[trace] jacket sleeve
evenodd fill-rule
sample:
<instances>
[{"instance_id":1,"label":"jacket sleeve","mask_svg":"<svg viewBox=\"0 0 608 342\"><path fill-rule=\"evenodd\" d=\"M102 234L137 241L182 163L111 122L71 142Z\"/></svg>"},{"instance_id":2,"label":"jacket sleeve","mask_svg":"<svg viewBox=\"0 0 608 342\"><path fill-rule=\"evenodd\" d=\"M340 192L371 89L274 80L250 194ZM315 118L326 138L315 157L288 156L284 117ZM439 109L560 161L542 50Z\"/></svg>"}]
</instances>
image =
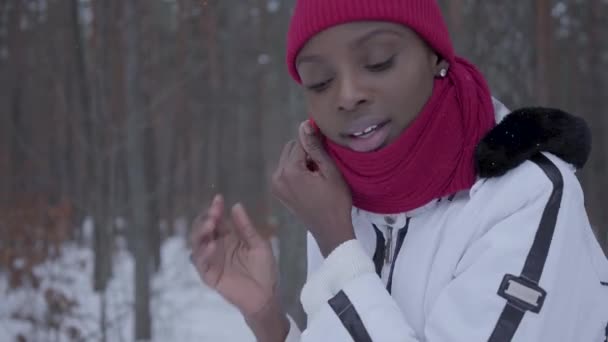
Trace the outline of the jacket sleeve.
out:
<instances>
[{"instance_id":1,"label":"jacket sleeve","mask_svg":"<svg viewBox=\"0 0 608 342\"><path fill-rule=\"evenodd\" d=\"M608 298L594 272L586 269L585 254L580 231L589 226L581 199L564 189L564 181L559 170L550 162L550 177L536 169L537 165L527 162L518 172L520 176L504 177L480 188L478 197L487 203L491 197L484 199L483 192L490 188L493 196L506 196L504 200L505 209L494 212L489 208L476 216L477 234L463 252L450 281L443 287L425 315L426 325L421 337L417 335L375 272L373 264L357 240L348 241L336 248L311 276L303 288L301 300L308 317L308 327L300 336L301 341L430 341L490 341L591 340L603 331L608 317L607 305L599 305L593 301L607 302ZM565 187L579 187L573 174L571 170ZM580 319L582 307L590 308L584 319ZM524 197L512 196L519 191L528 192ZM528 181L522 183L522 176L528 177ZM579 279L571 281L574 273Z\"/></svg>"}]
</instances>

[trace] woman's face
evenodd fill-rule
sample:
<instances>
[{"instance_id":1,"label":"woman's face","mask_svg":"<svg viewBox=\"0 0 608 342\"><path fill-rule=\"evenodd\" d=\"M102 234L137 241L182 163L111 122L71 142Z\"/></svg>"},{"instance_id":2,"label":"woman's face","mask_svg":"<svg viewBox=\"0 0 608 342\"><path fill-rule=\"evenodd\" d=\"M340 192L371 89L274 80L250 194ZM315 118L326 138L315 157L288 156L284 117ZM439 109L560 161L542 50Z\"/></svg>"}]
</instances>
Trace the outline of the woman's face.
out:
<instances>
[{"instance_id":1,"label":"woman's face","mask_svg":"<svg viewBox=\"0 0 608 342\"><path fill-rule=\"evenodd\" d=\"M303 47L296 60L296 66L305 88L305 96L310 115L324 135L336 143L356 151L365 152L377 150L393 142L408 126L421 110L432 93L434 79L445 62L439 63L438 57L424 41L413 31L401 25L384 22L354 22L333 27L316 35Z\"/></svg>"}]
</instances>

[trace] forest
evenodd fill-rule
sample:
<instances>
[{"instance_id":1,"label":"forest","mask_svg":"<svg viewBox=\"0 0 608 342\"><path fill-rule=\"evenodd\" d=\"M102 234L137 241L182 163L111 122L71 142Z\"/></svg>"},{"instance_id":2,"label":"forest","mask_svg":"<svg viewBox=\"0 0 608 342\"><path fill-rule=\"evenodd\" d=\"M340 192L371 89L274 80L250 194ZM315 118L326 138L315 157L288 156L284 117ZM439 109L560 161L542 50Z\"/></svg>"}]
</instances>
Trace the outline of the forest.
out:
<instances>
[{"instance_id":1,"label":"forest","mask_svg":"<svg viewBox=\"0 0 608 342\"><path fill-rule=\"evenodd\" d=\"M269 181L284 143L296 135L298 124L307 117L301 91L288 75L285 63L286 32L293 0L0 0L0 341L35 341L254 340L248 331L218 332L220 326L243 326L237 313L203 287L189 262L186 238L192 221L218 191L224 194L228 203L243 202L263 234L272 240L279 263L282 300L298 323L306 324L298 298L306 274L306 231L269 192ZM529 106L556 107L585 118L594 136L590 160L579 174L590 219L600 243L608 250L608 27L608 2L604 0L553 0L511 1L441 0L441 5L458 53L476 64L488 79L493 95L511 109Z\"/></svg>"}]
</instances>

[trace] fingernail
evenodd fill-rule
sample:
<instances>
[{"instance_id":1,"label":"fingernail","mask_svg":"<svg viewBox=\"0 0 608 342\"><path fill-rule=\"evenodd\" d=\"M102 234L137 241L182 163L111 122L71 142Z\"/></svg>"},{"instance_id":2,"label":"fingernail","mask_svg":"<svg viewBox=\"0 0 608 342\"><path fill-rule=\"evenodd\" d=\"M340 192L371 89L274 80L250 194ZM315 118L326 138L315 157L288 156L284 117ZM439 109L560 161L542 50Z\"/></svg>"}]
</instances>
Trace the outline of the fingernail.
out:
<instances>
[{"instance_id":1,"label":"fingernail","mask_svg":"<svg viewBox=\"0 0 608 342\"><path fill-rule=\"evenodd\" d=\"M191 263L194 264L194 260L193 253L190 253L190 254L189 258Z\"/></svg>"}]
</instances>

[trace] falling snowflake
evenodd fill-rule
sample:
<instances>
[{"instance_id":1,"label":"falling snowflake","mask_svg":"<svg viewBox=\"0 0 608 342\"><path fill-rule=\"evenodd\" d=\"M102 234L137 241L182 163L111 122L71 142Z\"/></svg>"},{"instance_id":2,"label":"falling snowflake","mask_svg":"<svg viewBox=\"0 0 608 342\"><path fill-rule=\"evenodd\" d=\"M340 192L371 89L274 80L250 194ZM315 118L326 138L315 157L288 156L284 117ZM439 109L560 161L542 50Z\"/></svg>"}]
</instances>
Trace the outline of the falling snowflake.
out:
<instances>
[{"instance_id":1,"label":"falling snowflake","mask_svg":"<svg viewBox=\"0 0 608 342\"><path fill-rule=\"evenodd\" d=\"M267 12L274 13L278 11L280 6L280 2L277 0L269 0L266 5Z\"/></svg>"},{"instance_id":2,"label":"falling snowflake","mask_svg":"<svg viewBox=\"0 0 608 342\"><path fill-rule=\"evenodd\" d=\"M260 54L258 57L258 64L262 65L266 65L270 63L270 56L267 54Z\"/></svg>"}]
</instances>

